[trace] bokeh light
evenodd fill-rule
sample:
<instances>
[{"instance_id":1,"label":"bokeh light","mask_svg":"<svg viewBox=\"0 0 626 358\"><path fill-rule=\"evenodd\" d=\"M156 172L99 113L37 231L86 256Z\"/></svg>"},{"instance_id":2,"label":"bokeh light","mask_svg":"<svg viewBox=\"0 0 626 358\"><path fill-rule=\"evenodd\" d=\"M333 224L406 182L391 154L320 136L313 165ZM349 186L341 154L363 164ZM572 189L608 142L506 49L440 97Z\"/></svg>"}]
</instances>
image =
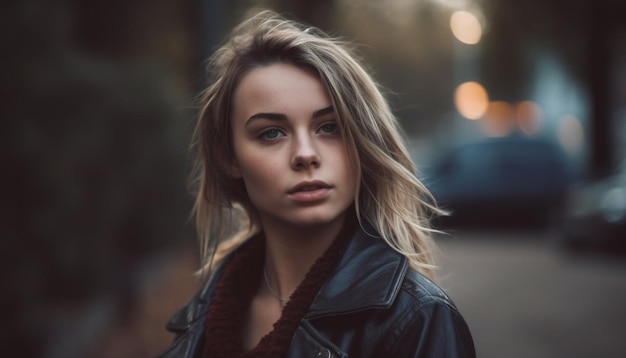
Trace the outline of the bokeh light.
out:
<instances>
[{"instance_id":1,"label":"bokeh light","mask_svg":"<svg viewBox=\"0 0 626 358\"><path fill-rule=\"evenodd\" d=\"M508 135L512 130L515 117L515 112L512 106L508 103L504 101L493 101L489 103L483 122L483 127L486 134L493 137L500 137Z\"/></svg>"},{"instance_id":2,"label":"bokeh light","mask_svg":"<svg viewBox=\"0 0 626 358\"><path fill-rule=\"evenodd\" d=\"M454 96L455 105L459 113L466 118L474 120L479 119L486 113L489 102L489 97L485 88L479 83L471 81L472 82L466 82L461 84L456 88Z\"/></svg>"},{"instance_id":3,"label":"bokeh light","mask_svg":"<svg viewBox=\"0 0 626 358\"><path fill-rule=\"evenodd\" d=\"M450 26L453 34L460 42L471 45L475 45L480 41L482 34L482 26L475 15L467 11L456 11L451 15L450 22Z\"/></svg>"}]
</instances>

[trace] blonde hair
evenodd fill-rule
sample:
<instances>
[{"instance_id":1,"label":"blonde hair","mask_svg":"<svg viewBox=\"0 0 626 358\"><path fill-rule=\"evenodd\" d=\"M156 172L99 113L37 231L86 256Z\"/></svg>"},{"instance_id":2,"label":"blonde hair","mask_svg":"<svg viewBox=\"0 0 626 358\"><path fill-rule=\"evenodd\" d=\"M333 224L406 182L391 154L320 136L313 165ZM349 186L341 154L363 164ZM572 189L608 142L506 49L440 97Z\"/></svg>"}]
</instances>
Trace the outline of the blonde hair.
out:
<instances>
[{"instance_id":1,"label":"blonde hair","mask_svg":"<svg viewBox=\"0 0 626 358\"><path fill-rule=\"evenodd\" d=\"M429 277L434 278L432 229L429 224L430 215L443 213L435 206L432 196L416 176L416 170L404 145L396 119L377 85L349 51L345 43L328 37L319 30L289 21L270 11L261 11L253 14L233 30L227 41L211 58L209 64L213 75L210 85L201 96L202 105L194 137L194 143L198 149L195 171L199 186L195 204L196 223L201 244L201 260L206 270L259 228L254 206L250 202L242 181L231 177L228 168L234 159L230 121L233 92L243 76L252 69L279 62L288 63L315 73L328 91L349 155L355 164L358 172L355 206L357 216L362 228L365 221L370 223L378 232L369 234L378 235L395 250L407 257L412 267Z\"/></svg>"}]
</instances>

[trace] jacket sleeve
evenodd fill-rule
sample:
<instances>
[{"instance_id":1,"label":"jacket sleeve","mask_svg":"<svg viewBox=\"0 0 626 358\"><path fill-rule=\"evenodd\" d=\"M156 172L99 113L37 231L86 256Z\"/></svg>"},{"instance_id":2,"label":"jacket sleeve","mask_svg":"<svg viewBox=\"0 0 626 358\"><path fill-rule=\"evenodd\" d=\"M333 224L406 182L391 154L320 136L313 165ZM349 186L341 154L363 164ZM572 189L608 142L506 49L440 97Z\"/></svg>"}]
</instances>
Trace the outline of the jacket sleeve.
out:
<instances>
[{"instance_id":1,"label":"jacket sleeve","mask_svg":"<svg viewBox=\"0 0 626 358\"><path fill-rule=\"evenodd\" d=\"M394 353L390 356L399 357L424 357L453 358L462 357L475 358L476 356L473 340L467 324L456 308L448 301L434 297L418 307L414 307L413 312L406 312L405 319L396 326L393 335L395 339L391 346Z\"/></svg>"}]
</instances>

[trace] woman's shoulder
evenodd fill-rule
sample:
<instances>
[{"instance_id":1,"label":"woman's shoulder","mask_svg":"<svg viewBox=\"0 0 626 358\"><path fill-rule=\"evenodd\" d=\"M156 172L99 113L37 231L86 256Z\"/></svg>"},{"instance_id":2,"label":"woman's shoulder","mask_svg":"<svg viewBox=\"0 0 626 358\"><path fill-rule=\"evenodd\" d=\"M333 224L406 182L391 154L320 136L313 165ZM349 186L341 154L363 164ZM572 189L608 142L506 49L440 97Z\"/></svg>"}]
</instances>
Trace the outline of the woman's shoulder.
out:
<instances>
[{"instance_id":1,"label":"woman's shoulder","mask_svg":"<svg viewBox=\"0 0 626 358\"><path fill-rule=\"evenodd\" d=\"M400 293L408 296L418 304L442 304L450 306L451 309L458 310L451 299L440 286L421 273L413 269L409 268L402 282Z\"/></svg>"},{"instance_id":2,"label":"woman's shoulder","mask_svg":"<svg viewBox=\"0 0 626 358\"><path fill-rule=\"evenodd\" d=\"M409 269L402 283L394 304L390 308L389 317L394 328L388 342L388 347L391 352L422 352L426 356L475 357L475 351L472 337L467 323L449 296L435 283L415 270ZM430 338L426 340L416 338L423 337L425 333Z\"/></svg>"}]
</instances>

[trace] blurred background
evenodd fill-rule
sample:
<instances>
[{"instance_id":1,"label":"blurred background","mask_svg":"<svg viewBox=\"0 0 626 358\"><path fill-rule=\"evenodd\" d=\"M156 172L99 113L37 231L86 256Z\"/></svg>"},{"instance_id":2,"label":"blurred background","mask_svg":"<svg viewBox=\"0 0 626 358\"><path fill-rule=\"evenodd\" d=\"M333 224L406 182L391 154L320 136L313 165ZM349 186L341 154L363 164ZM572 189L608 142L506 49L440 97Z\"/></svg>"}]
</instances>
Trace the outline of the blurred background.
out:
<instances>
[{"instance_id":1,"label":"blurred background","mask_svg":"<svg viewBox=\"0 0 626 358\"><path fill-rule=\"evenodd\" d=\"M173 337L164 330L165 321L196 291L197 250L190 213L192 198L186 185L192 159L189 146L197 110L195 98L205 85L205 60L250 7L268 7L355 43L356 49L386 93L404 129L419 174L451 216L435 220L434 225L447 233L437 238L442 250L440 279L470 324L480 357L621 357L625 355L626 303L626 25L626 2L615 0L332 0L305 1L269 0L113 0L105 2L24 0L0 4L2 55L0 62L0 161L2 169L0 216L5 333L0 335L3 347L22 357L152 357L167 347Z\"/></svg>"}]
</instances>

